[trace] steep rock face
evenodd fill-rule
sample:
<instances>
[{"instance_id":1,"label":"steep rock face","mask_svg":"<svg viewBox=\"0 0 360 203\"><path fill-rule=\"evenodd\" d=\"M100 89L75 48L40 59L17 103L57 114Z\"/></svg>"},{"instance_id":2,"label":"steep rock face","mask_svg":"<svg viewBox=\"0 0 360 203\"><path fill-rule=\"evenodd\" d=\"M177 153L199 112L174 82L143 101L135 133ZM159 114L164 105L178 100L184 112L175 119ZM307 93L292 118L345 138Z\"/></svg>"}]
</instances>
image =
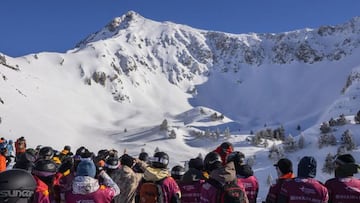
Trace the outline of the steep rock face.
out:
<instances>
[{"instance_id":1,"label":"steep rock face","mask_svg":"<svg viewBox=\"0 0 360 203\"><path fill-rule=\"evenodd\" d=\"M111 71L107 73L102 73L100 81L97 75L89 75L86 79L92 78L104 86L108 82L115 99L131 97L125 93L124 82L125 77L133 76L131 83L136 86L140 84L139 79L149 83L143 76L134 78L134 74L143 74L147 72L163 74L171 84L177 85L187 92L195 92L196 78L209 76L211 72L216 71L237 73L244 66L257 67L272 64L288 64L295 63L314 64L325 60L332 61L337 61L352 54L353 50L359 48L360 42L360 18L356 17L344 24L333 26L323 26L317 29L306 29L276 34L272 33L260 34L253 33L247 34L233 34L195 29L184 25L180 25L169 22L157 22L146 19L135 12L131 11L122 16L115 18L102 29L77 44L75 52L88 49L98 52L97 50L107 50L97 54L101 58L111 58L112 62L108 66ZM109 45L117 47L110 50Z\"/></svg>"},{"instance_id":2,"label":"steep rock face","mask_svg":"<svg viewBox=\"0 0 360 203\"><path fill-rule=\"evenodd\" d=\"M207 74L211 68L218 68L223 71L232 70L236 71L243 65L259 66L270 63L275 64L289 64L296 61L302 63L311 64L325 60L334 61L339 60L352 53L352 50L358 48L360 44L360 18L356 17L344 24L335 26L323 26L317 29L307 29L275 34L241 34L237 35L219 32L199 30L188 27L167 22L159 23L146 19L135 12L131 11L121 17L115 18L101 30L91 35L79 43L76 47L83 48L100 40L109 40L120 45L124 43L133 45L138 51L135 55L130 55L125 51L116 53L121 63L121 67L132 70L136 67L161 68L168 78L170 82L176 84L184 80L193 78L195 74ZM170 57L159 56L159 50L166 49L168 54L174 57L174 61L166 60ZM154 30L146 31L146 27L150 27ZM174 74L166 74L171 71Z\"/></svg>"}]
</instances>

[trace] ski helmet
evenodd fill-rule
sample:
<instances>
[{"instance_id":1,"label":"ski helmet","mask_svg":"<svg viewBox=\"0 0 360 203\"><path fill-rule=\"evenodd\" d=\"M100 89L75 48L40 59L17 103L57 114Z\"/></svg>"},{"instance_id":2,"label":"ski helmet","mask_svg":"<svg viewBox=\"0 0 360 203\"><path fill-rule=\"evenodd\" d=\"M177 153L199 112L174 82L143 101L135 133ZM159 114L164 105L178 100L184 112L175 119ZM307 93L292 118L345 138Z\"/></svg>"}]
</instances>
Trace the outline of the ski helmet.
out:
<instances>
[{"instance_id":1,"label":"ski helmet","mask_svg":"<svg viewBox=\"0 0 360 203\"><path fill-rule=\"evenodd\" d=\"M53 151L52 147L46 146L44 148L43 146L40 150L38 155L40 159L45 159L49 160L52 159L53 155L54 157L54 149Z\"/></svg>"},{"instance_id":2,"label":"ski helmet","mask_svg":"<svg viewBox=\"0 0 360 203\"><path fill-rule=\"evenodd\" d=\"M115 169L119 168L120 165L119 160L119 159L114 157L110 157L106 160L105 164L105 168L111 169Z\"/></svg>"},{"instance_id":3,"label":"ski helmet","mask_svg":"<svg viewBox=\"0 0 360 203\"><path fill-rule=\"evenodd\" d=\"M226 161L227 163L230 162L234 162L235 166L236 164L240 164L244 162L245 156L242 152L238 151L237 151L230 153L227 157Z\"/></svg>"},{"instance_id":4,"label":"ski helmet","mask_svg":"<svg viewBox=\"0 0 360 203\"><path fill-rule=\"evenodd\" d=\"M12 169L0 173L0 202L14 203L19 202L29 202L32 197L34 193L37 186L36 182L32 175L28 172L24 170L18 169Z\"/></svg>"},{"instance_id":5,"label":"ski helmet","mask_svg":"<svg viewBox=\"0 0 360 203\"><path fill-rule=\"evenodd\" d=\"M211 171L222 166L222 161L220 155L216 152L212 151L214 152L209 152L205 157L204 162L204 166L205 170L210 171Z\"/></svg>"},{"instance_id":6,"label":"ski helmet","mask_svg":"<svg viewBox=\"0 0 360 203\"><path fill-rule=\"evenodd\" d=\"M167 153L163 152L156 152L154 155L154 157L152 157L151 164L154 168L166 168L169 162L169 157Z\"/></svg>"},{"instance_id":7,"label":"ski helmet","mask_svg":"<svg viewBox=\"0 0 360 203\"><path fill-rule=\"evenodd\" d=\"M48 160L44 159L36 162L32 172L35 175L42 177L52 176L56 174L57 170L57 166L52 160Z\"/></svg>"},{"instance_id":8,"label":"ski helmet","mask_svg":"<svg viewBox=\"0 0 360 203\"><path fill-rule=\"evenodd\" d=\"M185 173L185 169L184 167L180 165L178 165L174 166L171 170L171 176L176 180L181 180L182 178Z\"/></svg>"},{"instance_id":9,"label":"ski helmet","mask_svg":"<svg viewBox=\"0 0 360 203\"><path fill-rule=\"evenodd\" d=\"M142 152L140 153L138 158L143 161L146 162L150 161L149 160L149 156L147 152Z\"/></svg>"}]
</instances>

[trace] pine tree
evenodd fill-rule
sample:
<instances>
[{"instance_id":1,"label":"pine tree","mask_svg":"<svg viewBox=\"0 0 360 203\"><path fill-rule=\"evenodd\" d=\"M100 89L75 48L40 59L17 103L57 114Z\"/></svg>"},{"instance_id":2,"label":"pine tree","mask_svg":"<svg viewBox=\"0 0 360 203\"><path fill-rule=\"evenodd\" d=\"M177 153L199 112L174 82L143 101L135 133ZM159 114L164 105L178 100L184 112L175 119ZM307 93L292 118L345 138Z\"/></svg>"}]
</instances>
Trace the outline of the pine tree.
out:
<instances>
[{"instance_id":1,"label":"pine tree","mask_svg":"<svg viewBox=\"0 0 360 203\"><path fill-rule=\"evenodd\" d=\"M268 139L265 139L264 144L264 148L267 148L269 145Z\"/></svg>"},{"instance_id":2,"label":"pine tree","mask_svg":"<svg viewBox=\"0 0 360 203\"><path fill-rule=\"evenodd\" d=\"M154 153L161 151L160 150L157 146L154 151Z\"/></svg>"},{"instance_id":3,"label":"pine tree","mask_svg":"<svg viewBox=\"0 0 360 203\"><path fill-rule=\"evenodd\" d=\"M341 139L343 147L344 145L348 151L350 151L356 148L356 145L352 135L351 131L347 129L342 135Z\"/></svg>"},{"instance_id":4,"label":"pine tree","mask_svg":"<svg viewBox=\"0 0 360 203\"><path fill-rule=\"evenodd\" d=\"M334 156L330 153L328 153L325 159L324 165L323 166L322 171L325 173L331 174L334 170L334 166L333 162L334 160Z\"/></svg>"},{"instance_id":5,"label":"pine tree","mask_svg":"<svg viewBox=\"0 0 360 203\"><path fill-rule=\"evenodd\" d=\"M173 128L170 132L169 137L173 139L176 139L177 136L175 131Z\"/></svg>"},{"instance_id":6,"label":"pine tree","mask_svg":"<svg viewBox=\"0 0 360 203\"><path fill-rule=\"evenodd\" d=\"M305 139L303 134L301 134L298 141L298 145L299 149L303 149L305 145Z\"/></svg>"},{"instance_id":7,"label":"pine tree","mask_svg":"<svg viewBox=\"0 0 360 203\"><path fill-rule=\"evenodd\" d=\"M331 128L328 122L323 122L320 127L320 131L323 133L327 133L331 131Z\"/></svg>"},{"instance_id":8,"label":"pine tree","mask_svg":"<svg viewBox=\"0 0 360 203\"><path fill-rule=\"evenodd\" d=\"M283 146L284 150L288 152L295 151L297 146L296 147L296 142L292 135L290 133L285 139L283 143Z\"/></svg>"},{"instance_id":9,"label":"pine tree","mask_svg":"<svg viewBox=\"0 0 360 203\"><path fill-rule=\"evenodd\" d=\"M229 127L227 127L224 131L224 137L227 139L229 139L231 136Z\"/></svg>"},{"instance_id":10,"label":"pine tree","mask_svg":"<svg viewBox=\"0 0 360 203\"><path fill-rule=\"evenodd\" d=\"M160 126L160 130L163 131L168 130L168 123L167 119L164 119Z\"/></svg>"}]
</instances>

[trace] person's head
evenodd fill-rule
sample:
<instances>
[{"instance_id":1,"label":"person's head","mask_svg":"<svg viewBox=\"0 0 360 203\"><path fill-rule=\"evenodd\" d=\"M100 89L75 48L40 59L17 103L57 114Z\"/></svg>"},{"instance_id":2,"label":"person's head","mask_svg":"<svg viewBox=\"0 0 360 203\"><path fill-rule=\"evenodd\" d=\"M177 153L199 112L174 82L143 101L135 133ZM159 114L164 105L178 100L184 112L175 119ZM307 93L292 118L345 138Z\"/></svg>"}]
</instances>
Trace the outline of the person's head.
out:
<instances>
[{"instance_id":1,"label":"person's head","mask_svg":"<svg viewBox=\"0 0 360 203\"><path fill-rule=\"evenodd\" d=\"M93 161L91 160L81 160L79 164L77 166L76 172L76 176L88 176L94 178L96 174L96 167Z\"/></svg>"},{"instance_id":2,"label":"person's head","mask_svg":"<svg viewBox=\"0 0 360 203\"><path fill-rule=\"evenodd\" d=\"M8 144L11 145L13 144L13 140L9 140Z\"/></svg>"},{"instance_id":3,"label":"person's head","mask_svg":"<svg viewBox=\"0 0 360 203\"><path fill-rule=\"evenodd\" d=\"M345 154L338 156L334 162L335 170L335 177L347 177L352 176L357 173L358 173L359 167L354 158L351 154Z\"/></svg>"},{"instance_id":4,"label":"person's head","mask_svg":"<svg viewBox=\"0 0 360 203\"><path fill-rule=\"evenodd\" d=\"M171 170L171 177L172 177L176 180L181 180L183 176L185 173L185 169L184 167L180 165L178 165L174 166Z\"/></svg>"},{"instance_id":5,"label":"person's head","mask_svg":"<svg viewBox=\"0 0 360 203\"><path fill-rule=\"evenodd\" d=\"M135 162L135 159L131 156L127 154L123 154L120 158L120 162L122 166L126 166L130 167L130 168L134 166Z\"/></svg>"},{"instance_id":6,"label":"person's head","mask_svg":"<svg viewBox=\"0 0 360 203\"><path fill-rule=\"evenodd\" d=\"M204 169L209 172L210 172L214 170L222 167L222 161L220 155L216 152L210 152L205 156L204 163Z\"/></svg>"},{"instance_id":7,"label":"person's head","mask_svg":"<svg viewBox=\"0 0 360 203\"><path fill-rule=\"evenodd\" d=\"M33 176L28 172L24 170L18 169L11 169L0 173L0 202L13 203L26 203L30 202L36 189L37 185L35 180Z\"/></svg>"},{"instance_id":8,"label":"person's head","mask_svg":"<svg viewBox=\"0 0 360 203\"><path fill-rule=\"evenodd\" d=\"M227 156L227 160L226 161L227 163L232 161L233 163L234 161L235 166L238 165L239 165L243 164L245 159L245 155L241 152L239 151L235 151L231 153Z\"/></svg>"},{"instance_id":9,"label":"person's head","mask_svg":"<svg viewBox=\"0 0 360 203\"><path fill-rule=\"evenodd\" d=\"M149 160L149 156L147 152L141 152L138 157L138 160L139 158L142 162L143 161L147 163Z\"/></svg>"},{"instance_id":10,"label":"person's head","mask_svg":"<svg viewBox=\"0 0 360 203\"><path fill-rule=\"evenodd\" d=\"M204 163L202 158L201 157L197 157L195 158L191 158L188 163L188 167L191 168L192 168L196 169L200 171L204 170Z\"/></svg>"},{"instance_id":11,"label":"person's head","mask_svg":"<svg viewBox=\"0 0 360 203\"><path fill-rule=\"evenodd\" d=\"M286 158L284 158L280 159L276 164L273 165L276 167L279 178L280 177L284 175L289 173L293 173L293 166L291 160L290 160Z\"/></svg>"},{"instance_id":12,"label":"person's head","mask_svg":"<svg viewBox=\"0 0 360 203\"><path fill-rule=\"evenodd\" d=\"M300 161L298 164L298 170L297 175L298 177L307 178L314 178L316 175L316 171L317 163L314 157L310 156L304 156Z\"/></svg>"},{"instance_id":13,"label":"person's head","mask_svg":"<svg viewBox=\"0 0 360 203\"><path fill-rule=\"evenodd\" d=\"M57 166L52 160L48 160L44 159L36 162L34 167L32 170L32 174L33 174L38 177L47 184L52 184L53 180L54 177L57 171Z\"/></svg>"},{"instance_id":14,"label":"person's head","mask_svg":"<svg viewBox=\"0 0 360 203\"><path fill-rule=\"evenodd\" d=\"M64 148L64 150L66 150L70 152L71 150L71 146L67 145L65 145Z\"/></svg>"},{"instance_id":15,"label":"person's head","mask_svg":"<svg viewBox=\"0 0 360 203\"><path fill-rule=\"evenodd\" d=\"M120 162L118 158L113 157L109 157L106 161L104 167L107 170L114 170L119 168L120 164Z\"/></svg>"},{"instance_id":16,"label":"person's head","mask_svg":"<svg viewBox=\"0 0 360 203\"><path fill-rule=\"evenodd\" d=\"M35 163L36 159L35 151L30 148L26 150L25 153L20 154L17 158L17 160L14 166L12 167L14 168L27 170L27 171L31 172L34 166L34 161Z\"/></svg>"},{"instance_id":17,"label":"person's head","mask_svg":"<svg viewBox=\"0 0 360 203\"><path fill-rule=\"evenodd\" d=\"M229 142L223 142L220 146L221 150L222 148L222 153L227 154L228 154L234 151L233 145Z\"/></svg>"},{"instance_id":18,"label":"person's head","mask_svg":"<svg viewBox=\"0 0 360 203\"><path fill-rule=\"evenodd\" d=\"M54 149L53 151L52 147L46 146L44 147L43 147L39 150L38 157L39 159L43 159L50 160L53 158L54 154Z\"/></svg>"},{"instance_id":19,"label":"person's head","mask_svg":"<svg viewBox=\"0 0 360 203\"><path fill-rule=\"evenodd\" d=\"M167 168L167 167L169 163L169 157L167 153L159 151L158 153L157 151L151 159L151 166L155 168L158 168L163 169Z\"/></svg>"},{"instance_id":20,"label":"person's head","mask_svg":"<svg viewBox=\"0 0 360 203\"><path fill-rule=\"evenodd\" d=\"M0 154L5 155L3 156L7 156L7 146L6 142L2 142L1 144L0 142Z\"/></svg>"}]
</instances>

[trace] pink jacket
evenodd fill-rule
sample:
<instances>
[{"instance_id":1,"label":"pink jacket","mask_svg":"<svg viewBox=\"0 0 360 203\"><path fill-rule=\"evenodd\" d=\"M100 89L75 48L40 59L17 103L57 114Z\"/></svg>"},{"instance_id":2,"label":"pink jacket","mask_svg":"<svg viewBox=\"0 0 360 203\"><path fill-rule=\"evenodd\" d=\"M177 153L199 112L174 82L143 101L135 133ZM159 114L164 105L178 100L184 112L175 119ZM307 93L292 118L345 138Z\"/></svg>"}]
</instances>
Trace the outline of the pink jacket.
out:
<instances>
[{"instance_id":1,"label":"pink jacket","mask_svg":"<svg viewBox=\"0 0 360 203\"><path fill-rule=\"evenodd\" d=\"M104 185L99 185L98 180L88 176L77 176L73 181L72 187L72 191L67 191L65 194L65 203L76 203L80 202L93 203L110 203L113 198L120 193L119 187L113 181L103 170L100 175L104 180Z\"/></svg>"},{"instance_id":2,"label":"pink jacket","mask_svg":"<svg viewBox=\"0 0 360 203\"><path fill-rule=\"evenodd\" d=\"M238 182L239 180L244 186L247 197L249 201L249 203L256 203L256 201L259 189L259 186L257 178L254 176L250 176L246 178L238 178Z\"/></svg>"},{"instance_id":3,"label":"pink jacket","mask_svg":"<svg viewBox=\"0 0 360 203\"><path fill-rule=\"evenodd\" d=\"M356 203L360 202L360 180L354 177L348 177L344 178L334 178L327 181L326 180L325 186L327 187L329 194L329 202L334 203L339 203L343 202L352 203Z\"/></svg>"},{"instance_id":4,"label":"pink jacket","mask_svg":"<svg viewBox=\"0 0 360 203\"><path fill-rule=\"evenodd\" d=\"M278 201L280 203L289 203L287 202L296 203L314 202L323 203L327 203L329 198L328 195L328 191L326 187L314 178L297 178L293 179L288 179L283 182L280 192L280 195Z\"/></svg>"}]
</instances>

